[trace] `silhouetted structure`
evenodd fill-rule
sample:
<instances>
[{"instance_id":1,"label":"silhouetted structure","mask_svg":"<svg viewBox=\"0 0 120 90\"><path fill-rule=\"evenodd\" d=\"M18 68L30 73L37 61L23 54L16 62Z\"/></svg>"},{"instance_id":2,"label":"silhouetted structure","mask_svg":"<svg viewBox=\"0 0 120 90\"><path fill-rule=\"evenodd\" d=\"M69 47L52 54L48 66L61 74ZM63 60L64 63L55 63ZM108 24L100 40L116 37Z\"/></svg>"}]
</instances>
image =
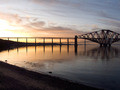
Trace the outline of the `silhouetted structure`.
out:
<instances>
[{"instance_id":1,"label":"silhouetted structure","mask_svg":"<svg viewBox=\"0 0 120 90\"><path fill-rule=\"evenodd\" d=\"M85 46L86 44L86 40L91 40L89 41L95 42L99 44L101 45L99 46L111 46L111 44L120 40L120 34L112 31L110 30L106 30L104 29L100 31L97 31L81 35L77 35L74 37L0 37L2 41L2 38L7 38L7 43L8 41L11 42L10 39L16 39L16 42L13 43L19 43L19 45L26 45L28 46L37 45L35 46L40 45L45 45L43 46L48 45L69 45L71 44L70 40L74 40L74 44L77 49L78 41L78 39L85 39L84 44ZM19 42L19 39L26 39L26 42L22 43ZM35 40L34 43L30 43L29 44L28 39L33 39ZM41 39L44 41L41 43L37 42L37 39ZM47 39L51 39L51 43L47 43L46 41ZM67 40L67 43L66 44L62 42L62 39ZM60 40L59 41L58 43L54 43L54 39ZM10 46L9 44L11 43L8 43L9 47Z\"/></svg>"},{"instance_id":2,"label":"silhouetted structure","mask_svg":"<svg viewBox=\"0 0 120 90\"><path fill-rule=\"evenodd\" d=\"M100 44L100 46L111 46L111 44L120 40L120 34L112 31L110 30L106 30L104 29L100 31L97 31L85 34L77 36L79 37L77 38L86 39Z\"/></svg>"}]
</instances>

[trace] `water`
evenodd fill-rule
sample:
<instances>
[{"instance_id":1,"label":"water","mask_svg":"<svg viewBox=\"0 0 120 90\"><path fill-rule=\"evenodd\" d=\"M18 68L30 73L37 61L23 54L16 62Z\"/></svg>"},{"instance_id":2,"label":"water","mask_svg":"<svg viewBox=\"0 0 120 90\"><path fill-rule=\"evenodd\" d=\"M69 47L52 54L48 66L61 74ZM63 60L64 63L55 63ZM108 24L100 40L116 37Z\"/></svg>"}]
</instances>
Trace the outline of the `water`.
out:
<instances>
[{"instance_id":1,"label":"water","mask_svg":"<svg viewBox=\"0 0 120 90\"><path fill-rule=\"evenodd\" d=\"M24 47L7 50L1 51L0 54L0 60L3 61L7 60L7 64L8 63L22 67L26 68L27 69L42 73L48 74L61 77L64 78L77 82L91 86L103 88L107 90L120 90L120 59L120 49L117 45L110 48L100 48L99 46L95 45L89 45L83 46L85 45L79 45L76 52L74 45L70 45L69 47L66 45L62 45L64 46L59 47L61 46L38 46ZM52 74L48 73L51 72L52 72Z\"/></svg>"}]
</instances>

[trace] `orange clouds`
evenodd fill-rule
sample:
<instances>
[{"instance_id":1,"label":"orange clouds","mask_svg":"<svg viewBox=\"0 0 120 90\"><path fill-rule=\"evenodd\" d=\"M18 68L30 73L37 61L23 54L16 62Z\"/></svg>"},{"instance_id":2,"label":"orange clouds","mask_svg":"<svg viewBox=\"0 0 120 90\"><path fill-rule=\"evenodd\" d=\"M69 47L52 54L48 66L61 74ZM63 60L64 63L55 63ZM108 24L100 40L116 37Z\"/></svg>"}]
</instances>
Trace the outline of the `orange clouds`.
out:
<instances>
[{"instance_id":1,"label":"orange clouds","mask_svg":"<svg viewBox=\"0 0 120 90\"><path fill-rule=\"evenodd\" d=\"M8 30L4 32L8 32L8 33L12 32L12 33L11 35L15 36L21 36L19 35L28 36L38 36L36 37L43 36L62 36L66 37L70 36L71 37L75 35L76 34L80 34L80 31L76 31L75 28L73 31L73 28L70 28L62 26L57 26L55 23L52 27L51 25L46 26L46 22L44 21L40 21L40 20L36 18L26 17L22 17L16 14L10 14L4 13L0 13L0 16L1 18L9 23L11 27L15 28L14 29L8 28ZM14 34L17 34L15 35L13 35ZM20 28L17 28L18 27ZM9 35L10 36L10 33Z\"/></svg>"}]
</instances>

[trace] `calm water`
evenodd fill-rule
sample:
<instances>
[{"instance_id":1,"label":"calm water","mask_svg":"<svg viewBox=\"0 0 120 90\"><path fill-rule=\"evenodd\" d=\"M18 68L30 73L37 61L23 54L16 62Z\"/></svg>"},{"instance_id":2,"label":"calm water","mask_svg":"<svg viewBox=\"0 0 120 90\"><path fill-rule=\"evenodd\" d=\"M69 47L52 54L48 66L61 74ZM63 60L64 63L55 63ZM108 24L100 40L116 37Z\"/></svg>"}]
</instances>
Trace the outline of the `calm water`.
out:
<instances>
[{"instance_id":1,"label":"calm water","mask_svg":"<svg viewBox=\"0 0 120 90\"><path fill-rule=\"evenodd\" d=\"M24 47L8 50L7 50L0 52L0 60L3 61L8 60L8 63L22 67L38 72L43 73L49 74L50 70L52 73L51 75L58 76L64 78L82 83L87 85L104 88L110 90L120 90L120 48L117 48L120 46L114 46L110 48L100 48L99 46L95 45L89 45L85 46L83 45L79 45L77 51L75 50L74 45L70 45L69 47L65 45L63 46L44 46L40 46L34 47L36 46L28 47Z\"/></svg>"}]
</instances>

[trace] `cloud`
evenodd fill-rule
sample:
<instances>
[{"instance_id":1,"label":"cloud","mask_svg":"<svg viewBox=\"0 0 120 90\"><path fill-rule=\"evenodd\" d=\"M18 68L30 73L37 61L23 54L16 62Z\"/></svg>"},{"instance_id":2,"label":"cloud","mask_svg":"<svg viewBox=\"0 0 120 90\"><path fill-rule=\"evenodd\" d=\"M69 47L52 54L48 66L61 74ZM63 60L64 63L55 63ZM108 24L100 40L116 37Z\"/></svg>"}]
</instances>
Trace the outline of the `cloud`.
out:
<instances>
[{"instance_id":1,"label":"cloud","mask_svg":"<svg viewBox=\"0 0 120 90\"><path fill-rule=\"evenodd\" d=\"M26 26L37 29L44 28L42 27L46 24L45 23L44 21L35 21L37 22L33 22L26 24L28 25L23 25Z\"/></svg>"},{"instance_id":2,"label":"cloud","mask_svg":"<svg viewBox=\"0 0 120 90\"><path fill-rule=\"evenodd\" d=\"M46 37L61 37L59 36L64 37L75 37L73 36L83 33L81 31L75 30L75 29L62 26L52 26L48 27L43 27L38 29L29 27L26 27L26 29L30 31L28 31L31 35L32 36L40 36L43 37L41 36Z\"/></svg>"},{"instance_id":3,"label":"cloud","mask_svg":"<svg viewBox=\"0 0 120 90\"><path fill-rule=\"evenodd\" d=\"M59 26L53 26L45 29L48 30L52 30L54 31L59 30L57 31L62 30L60 31L69 30L73 30L70 28Z\"/></svg>"},{"instance_id":4,"label":"cloud","mask_svg":"<svg viewBox=\"0 0 120 90\"><path fill-rule=\"evenodd\" d=\"M52 24L49 26L50 25L47 26L45 21L41 21L37 18L29 17L22 17L17 14L12 14L4 13L0 12L0 18L2 18L2 19L7 21L11 24L9 25L15 26L19 26L23 27L25 32L28 31L28 33L31 33L35 31L38 32L36 33L40 32L39 35L42 31L42 33L45 32L53 34L60 34L58 35L63 34L70 34L71 35L72 34L76 34L80 32L78 31L74 28L75 29L71 28L70 28L62 26L56 26L56 24ZM47 24L49 24L48 22Z\"/></svg>"},{"instance_id":5,"label":"cloud","mask_svg":"<svg viewBox=\"0 0 120 90\"><path fill-rule=\"evenodd\" d=\"M32 0L33 2L41 4L39 3L50 3L48 4L52 3L51 4L55 3L53 4L58 3L61 1L57 0Z\"/></svg>"},{"instance_id":6,"label":"cloud","mask_svg":"<svg viewBox=\"0 0 120 90\"><path fill-rule=\"evenodd\" d=\"M51 5L49 6L54 5L52 6L57 5L65 5L68 6L66 5L76 6L74 7L80 6L80 3L79 2L75 2L68 0L33 0L31 1L38 4L47 5Z\"/></svg>"},{"instance_id":7,"label":"cloud","mask_svg":"<svg viewBox=\"0 0 120 90\"><path fill-rule=\"evenodd\" d=\"M51 31L51 33L59 35L67 35L63 37L67 37L68 34L68 36L72 36L76 35L81 34L81 31L79 31L74 28L75 29L66 27L58 26L53 27L55 26L53 26L51 27L43 29L49 31L47 32Z\"/></svg>"},{"instance_id":8,"label":"cloud","mask_svg":"<svg viewBox=\"0 0 120 90\"><path fill-rule=\"evenodd\" d=\"M102 25L106 25L106 29L109 29L120 33L120 20L108 19L99 19L99 23L104 24Z\"/></svg>"},{"instance_id":9,"label":"cloud","mask_svg":"<svg viewBox=\"0 0 120 90\"><path fill-rule=\"evenodd\" d=\"M24 24L28 22L29 22L30 18L28 17L22 17L17 14L13 14L0 12L0 19L2 19L8 21L10 25L17 26L23 25Z\"/></svg>"},{"instance_id":10,"label":"cloud","mask_svg":"<svg viewBox=\"0 0 120 90\"><path fill-rule=\"evenodd\" d=\"M113 16L109 14L104 11L101 11L97 14L100 16L104 18L112 19L116 20L120 20L120 18L118 17Z\"/></svg>"},{"instance_id":11,"label":"cloud","mask_svg":"<svg viewBox=\"0 0 120 90\"><path fill-rule=\"evenodd\" d=\"M8 21L10 25L15 26L22 26L20 27L25 26L34 27L39 28L45 25L45 22L43 21L39 21L39 19L35 17L36 18L32 17L24 16L24 17L17 14L13 14L5 13L0 12L0 19L2 19Z\"/></svg>"},{"instance_id":12,"label":"cloud","mask_svg":"<svg viewBox=\"0 0 120 90\"><path fill-rule=\"evenodd\" d=\"M114 26L115 27L120 27L120 21L112 19L100 19L101 23Z\"/></svg>"},{"instance_id":13,"label":"cloud","mask_svg":"<svg viewBox=\"0 0 120 90\"><path fill-rule=\"evenodd\" d=\"M16 14L14 14L2 13L0 12L0 19L3 19L8 21L12 23L19 23L23 20Z\"/></svg>"},{"instance_id":14,"label":"cloud","mask_svg":"<svg viewBox=\"0 0 120 90\"><path fill-rule=\"evenodd\" d=\"M120 20L119 16L118 16L114 14L111 14L115 12L114 11L118 10L118 12L116 12L117 15L117 13L119 14L119 10L120 8L118 4L119 2L120 4L119 0L112 1L108 0L32 0L33 3L41 5L41 6L44 5L44 9L46 6L46 8L47 9L43 10L49 14L56 16L68 18L70 19L71 18L76 18L81 19L86 18L83 20L87 19L88 21L88 19L92 20L93 19L90 18L95 17L93 20L95 19L96 18L108 18L117 20L118 19Z\"/></svg>"}]
</instances>

